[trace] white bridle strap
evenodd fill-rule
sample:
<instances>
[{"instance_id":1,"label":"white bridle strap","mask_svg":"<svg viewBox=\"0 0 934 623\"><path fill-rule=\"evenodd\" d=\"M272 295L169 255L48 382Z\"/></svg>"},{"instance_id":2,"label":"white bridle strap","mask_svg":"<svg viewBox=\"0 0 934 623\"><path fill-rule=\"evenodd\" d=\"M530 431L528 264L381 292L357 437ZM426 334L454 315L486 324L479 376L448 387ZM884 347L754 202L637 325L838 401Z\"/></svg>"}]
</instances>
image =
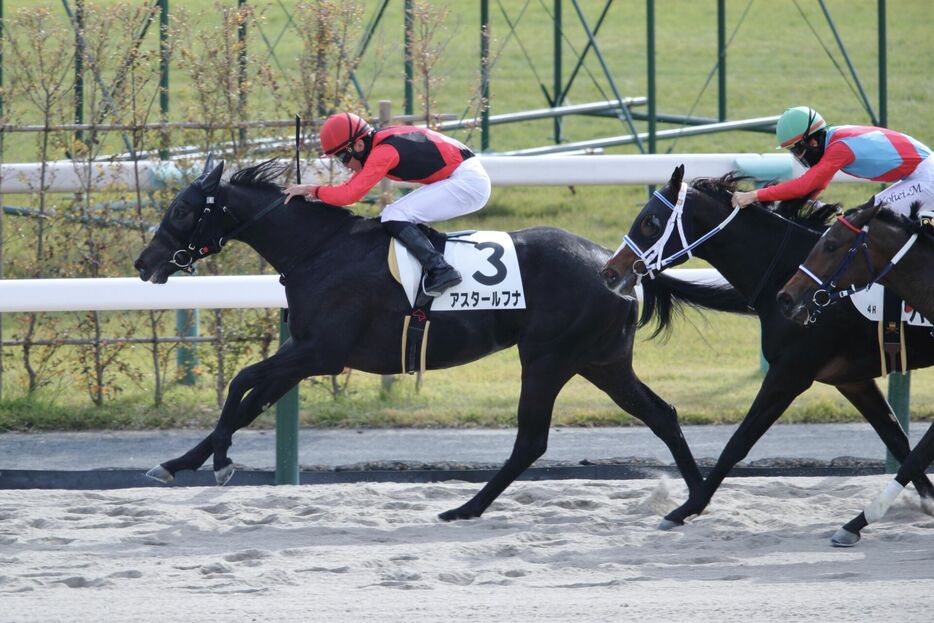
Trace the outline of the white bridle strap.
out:
<instances>
[{"instance_id":1,"label":"white bridle strap","mask_svg":"<svg viewBox=\"0 0 934 623\"><path fill-rule=\"evenodd\" d=\"M903 257L911 248L918 239L918 234L914 233L898 252L895 255L890 262L893 266L899 262Z\"/></svg>"},{"instance_id":2,"label":"white bridle strap","mask_svg":"<svg viewBox=\"0 0 934 623\"><path fill-rule=\"evenodd\" d=\"M672 211L661 235L651 247L643 252L628 235L624 237L620 250L628 244L644 263L648 275L652 275L654 271L663 269L664 263L664 248L677 226L682 242L682 248L687 246L686 238L681 223L681 217L687 190L687 184L682 182L675 205L670 203L660 192L655 191L654 195Z\"/></svg>"},{"instance_id":3,"label":"white bridle strap","mask_svg":"<svg viewBox=\"0 0 934 623\"><path fill-rule=\"evenodd\" d=\"M650 248L644 251L626 234L614 256L620 252L628 245L644 264L646 270L645 275L652 277L655 271L663 270L685 254L689 258L693 257L692 250L723 229L739 213L739 207L735 208L721 223L701 237L689 244L683 226L682 217L688 185L682 182L675 205L657 190L653 194L672 211L662 234ZM677 229L682 248L669 257L664 257L664 250L674 230Z\"/></svg>"}]
</instances>

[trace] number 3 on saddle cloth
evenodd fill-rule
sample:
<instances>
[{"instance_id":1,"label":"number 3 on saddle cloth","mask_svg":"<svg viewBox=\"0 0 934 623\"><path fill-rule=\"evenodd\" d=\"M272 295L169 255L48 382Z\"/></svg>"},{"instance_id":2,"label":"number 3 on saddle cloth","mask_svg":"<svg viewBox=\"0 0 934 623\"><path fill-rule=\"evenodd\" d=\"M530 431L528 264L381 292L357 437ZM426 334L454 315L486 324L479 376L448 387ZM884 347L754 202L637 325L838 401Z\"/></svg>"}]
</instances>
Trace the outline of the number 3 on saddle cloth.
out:
<instances>
[{"instance_id":1,"label":"number 3 on saddle cloth","mask_svg":"<svg viewBox=\"0 0 934 623\"><path fill-rule=\"evenodd\" d=\"M516 252L512 238L506 232L490 231L467 231L444 234L428 228L424 228L436 249L443 249L445 260L459 271L463 279L461 283L446 290L440 297L428 297L420 287L422 280L421 265L400 242L392 238L389 245L388 264L391 273L404 290L410 307L409 313L403 318L401 371L409 373L425 369L431 312L465 312L485 310L526 309L525 295Z\"/></svg>"},{"instance_id":2,"label":"number 3 on saddle cloth","mask_svg":"<svg viewBox=\"0 0 934 623\"><path fill-rule=\"evenodd\" d=\"M878 334L880 353L880 368L883 375L893 372L907 372L907 351L903 325L934 327L930 321L906 304L895 294L886 290L881 284L874 284L871 288L849 297L856 309L867 319L878 323Z\"/></svg>"}]
</instances>

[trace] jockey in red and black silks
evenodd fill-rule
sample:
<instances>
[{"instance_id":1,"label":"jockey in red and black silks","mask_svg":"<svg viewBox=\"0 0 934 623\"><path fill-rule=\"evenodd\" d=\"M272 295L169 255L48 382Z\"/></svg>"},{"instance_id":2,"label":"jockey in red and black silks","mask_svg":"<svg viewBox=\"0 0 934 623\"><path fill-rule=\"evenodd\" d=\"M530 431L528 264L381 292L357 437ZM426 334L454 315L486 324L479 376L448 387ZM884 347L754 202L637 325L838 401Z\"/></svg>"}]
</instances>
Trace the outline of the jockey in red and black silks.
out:
<instances>
[{"instance_id":1,"label":"jockey in red and black silks","mask_svg":"<svg viewBox=\"0 0 934 623\"><path fill-rule=\"evenodd\" d=\"M446 262L417 224L438 222L473 212L483 207L491 194L489 177L471 150L456 140L426 128L407 126L393 126L374 131L363 119L351 113L339 113L328 118L321 130L321 144L325 155L336 157L354 172L350 179L339 185L292 185L284 191L290 197L300 195L334 205L349 205L360 200L383 179L420 183L425 185L388 205L380 213L381 222L388 233L401 241L420 261L426 272L423 286L427 294L436 296L462 280L459 273Z\"/></svg>"},{"instance_id":2,"label":"jockey in red and black silks","mask_svg":"<svg viewBox=\"0 0 934 623\"><path fill-rule=\"evenodd\" d=\"M893 184L876 195L876 203L883 202L896 212L910 214L910 204L919 200L923 205L934 207L934 161L931 157L931 149L919 141L903 133L879 127L847 125L829 127L817 112L807 107L797 107L785 111L778 121L776 132L781 148L788 148L794 156L807 170L802 176L783 183L749 192L735 192L733 203L742 207L753 201L771 202L805 197L814 198L824 190L838 171L867 180Z\"/></svg>"}]
</instances>

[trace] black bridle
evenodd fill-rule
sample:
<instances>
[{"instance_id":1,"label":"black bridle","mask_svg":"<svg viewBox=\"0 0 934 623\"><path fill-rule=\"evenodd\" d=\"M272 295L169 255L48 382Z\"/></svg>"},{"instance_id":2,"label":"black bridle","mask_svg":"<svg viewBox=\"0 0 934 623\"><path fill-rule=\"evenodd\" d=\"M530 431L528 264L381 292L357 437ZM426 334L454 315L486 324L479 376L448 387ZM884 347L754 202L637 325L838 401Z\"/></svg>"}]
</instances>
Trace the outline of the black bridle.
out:
<instances>
[{"instance_id":1,"label":"black bridle","mask_svg":"<svg viewBox=\"0 0 934 623\"><path fill-rule=\"evenodd\" d=\"M287 197L283 196L269 204L243 223L224 205L218 206L217 200L219 193L204 196L204 205L186 245L179 243L183 237L169 230L164 222L156 233L156 237L162 234L170 247L178 247L168 262L188 273L192 273L194 263L202 258L219 253L227 242L236 238L270 212L283 204ZM233 228L225 232L224 219L233 222ZM191 207L191 203L179 198L181 204Z\"/></svg>"}]
</instances>

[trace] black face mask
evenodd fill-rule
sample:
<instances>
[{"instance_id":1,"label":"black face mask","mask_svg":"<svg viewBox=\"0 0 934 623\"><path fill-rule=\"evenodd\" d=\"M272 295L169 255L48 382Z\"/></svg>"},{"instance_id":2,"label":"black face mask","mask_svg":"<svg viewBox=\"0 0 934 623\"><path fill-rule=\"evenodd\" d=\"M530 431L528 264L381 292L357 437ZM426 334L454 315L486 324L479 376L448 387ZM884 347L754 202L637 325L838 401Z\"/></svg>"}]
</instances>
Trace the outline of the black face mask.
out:
<instances>
[{"instance_id":1,"label":"black face mask","mask_svg":"<svg viewBox=\"0 0 934 623\"><path fill-rule=\"evenodd\" d=\"M816 165L822 157L824 152L824 144L825 132L821 130L801 140L790 148L791 153L800 164L806 168L809 168ZM813 138L818 145L812 146L810 143Z\"/></svg>"},{"instance_id":2,"label":"black face mask","mask_svg":"<svg viewBox=\"0 0 934 623\"><path fill-rule=\"evenodd\" d=\"M364 147L362 151L357 151L352 149L353 145L351 146L352 156L358 160L361 164L365 164L367 158L372 148L373 133L372 131L360 139L364 142Z\"/></svg>"}]
</instances>

